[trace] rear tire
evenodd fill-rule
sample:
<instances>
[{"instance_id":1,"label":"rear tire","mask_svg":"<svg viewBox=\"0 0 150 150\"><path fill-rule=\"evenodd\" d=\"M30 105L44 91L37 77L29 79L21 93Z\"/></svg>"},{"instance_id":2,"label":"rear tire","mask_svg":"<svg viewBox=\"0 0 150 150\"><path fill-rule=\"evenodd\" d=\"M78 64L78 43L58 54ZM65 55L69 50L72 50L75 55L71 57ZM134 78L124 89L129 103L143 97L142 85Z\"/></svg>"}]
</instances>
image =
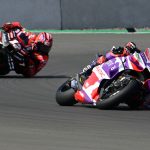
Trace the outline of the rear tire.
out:
<instances>
[{"instance_id":1,"label":"rear tire","mask_svg":"<svg viewBox=\"0 0 150 150\"><path fill-rule=\"evenodd\" d=\"M128 101L128 102L131 101L132 101L133 97L133 96L137 95L136 96L140 93L141 94L139 91L141 90L141 86L140 82L136 81L138 80L132 79L131 79L127 85L122 89L117 91L114 93L109 97L105 99L99 99L96 104L97 108L102 109L111 109L121 103Z\"/></svg>"},{"instance_id":2,"label":"rear tire","mask_svg":"<svg viewBox=\"0 0 150 150\"><path fill-rule=\"evenodd\" d=\"M9 65L8 62L8 56L6 52L6 50L1 48L0 51L0 75L5 75L9 73L10 71Z\"/></svg>"},{"instance_id":3,"label":"rear tire","mask_svg":"<svg viewBox=\"0 0 150 150\"><path fill-rule=\"evenodd\" d=\"M78 102L74 99L74 97L75 91L69 86L69 82L71 81L67 80L64 84L59 87L56 93L56 101L59 105L64 106L72 106Z\"/></svg>"}]
</instances>

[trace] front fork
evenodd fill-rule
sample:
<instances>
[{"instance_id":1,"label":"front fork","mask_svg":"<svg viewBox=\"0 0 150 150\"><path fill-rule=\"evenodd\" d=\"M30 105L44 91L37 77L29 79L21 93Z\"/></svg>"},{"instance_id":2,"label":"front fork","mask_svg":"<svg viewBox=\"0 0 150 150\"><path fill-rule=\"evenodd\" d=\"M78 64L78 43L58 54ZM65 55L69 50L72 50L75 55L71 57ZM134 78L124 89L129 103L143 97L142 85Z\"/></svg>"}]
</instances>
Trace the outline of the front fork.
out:
<instances>
[{"instance_id":1,"label":"front fork","mask_svg":"<svg viewBox=\"0 0 150 150\"><path fill-rule=\"evenodd\" d=\"M83 92L82 94L82 86L83 86L81 82L80 75L78 74L77 73L76 77L72 78L71 81L71 87L76 91L74 95L74 97L76 100L77 101L81 103L85 103L85 97Z\"/></svg>"},{"instance_id":2,"label":"front fork","mask_svg":"<svg viewBox=\"0 0 150 150\"><path fill-rule=\"evenodd\" d=\"M82 84L80 82L80 77L78 73L76 76L76 77L71 79L71 87L75 90L81 90L82 88Z\"/></svg>"}]
</instances>

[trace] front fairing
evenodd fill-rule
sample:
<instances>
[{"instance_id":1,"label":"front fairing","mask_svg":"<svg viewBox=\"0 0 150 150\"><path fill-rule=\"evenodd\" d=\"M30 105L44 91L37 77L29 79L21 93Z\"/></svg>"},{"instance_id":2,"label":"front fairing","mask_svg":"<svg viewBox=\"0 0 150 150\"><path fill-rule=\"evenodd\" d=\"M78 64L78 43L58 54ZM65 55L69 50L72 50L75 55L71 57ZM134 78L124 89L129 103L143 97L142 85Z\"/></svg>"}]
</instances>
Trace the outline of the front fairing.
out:
<instances>
[{"instance_id":1,"label":"front fairing","mask_svg":"<svg viewBox=\"0 0 150 150\"><path fill-rule=\"evenodd\" d=\"M108 80L113 78L119 73L125 70L134 70L138 72L142 72L144 69L148 67L147 62L147 57L146 60L143 59L145 55L145 53L133 53L135 54L124 57L117 57L108 61L107 62L97 66L93 68L92 73L89 77L85 82L80 92L84 98L85 103L91 103L95 102L98 98L99 96L98 89L101 83L104 79L108 79Z\"/></svg>"}]
</instances>

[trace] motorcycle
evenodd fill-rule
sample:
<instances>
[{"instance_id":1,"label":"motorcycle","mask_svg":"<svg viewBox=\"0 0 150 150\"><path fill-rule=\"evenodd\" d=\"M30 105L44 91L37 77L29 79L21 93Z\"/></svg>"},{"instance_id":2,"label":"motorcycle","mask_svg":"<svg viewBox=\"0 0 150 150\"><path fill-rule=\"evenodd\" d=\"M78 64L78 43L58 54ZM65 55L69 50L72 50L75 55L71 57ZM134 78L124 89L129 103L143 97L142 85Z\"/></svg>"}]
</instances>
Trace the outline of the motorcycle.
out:
<instances>
[{"instance_id":1,"label":"motorcycle","mask_svg":"<svg viewBox=\"0 0 150 150\"><path fill-rule=\"evenodd\" d=\"M123 57L117 57L110 60L100 65L94 67L90 76L83 82L81 82L81 77L79 73L76 76L69 79L59 87L56 93L56 101L59 105L64 106L70 106L74 105L79 102L86 104L91 104L96 107L100 109L111 109L117 106L122 103L126 104L132 109L136 109L143 105L145 95L150 93L150 48L147 48L144 52L138 53L136 52L132 55L127 56Z\"/></svg>"}]
</instances>

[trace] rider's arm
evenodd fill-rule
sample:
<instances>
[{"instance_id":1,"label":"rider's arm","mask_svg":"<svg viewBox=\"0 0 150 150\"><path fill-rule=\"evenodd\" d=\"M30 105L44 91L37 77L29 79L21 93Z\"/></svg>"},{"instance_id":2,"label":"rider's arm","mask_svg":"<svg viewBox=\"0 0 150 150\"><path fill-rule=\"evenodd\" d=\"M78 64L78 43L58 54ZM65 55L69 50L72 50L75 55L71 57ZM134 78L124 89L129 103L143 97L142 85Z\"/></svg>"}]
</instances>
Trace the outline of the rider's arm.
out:
<instances>
[{"instance_id":1,"label":"rider's arm","mask_svg":"<svg viewBox=\"0 0 150 150\"><path fill-rule=\"evenodd\" d=\"M11 32L6 33L8 32L4 32L3 35L3 39L2 37L3 41L2 39L3 46L5 49L9 54L10 55L18 61L22 63L23 62L25 57L28 55L26 51L24 50L22 46L18 41L16 37L16 35L14 31L9 31Z\"/></svg>"},{"instance_id":2,"label":"rider's arm","mask_svg":"<svg viewBox=\"0 0 150 150\"><path fill-rule=\"evenodd\" d=\"M126 56L130 54L129 52L126 48L122 47L117 48L113 47L107 54L106 52L106 59L109 60L115 58L115 57L119 57Z\"/></svg>"},{"instance_id":3,"label":"rider's arm","mask_svg":"<svg viewBox=\"0 0 150 150\"><path fill-rule=\"evenodd\" d=\"M92 64L90 64L83 68L82 72L79 74L86 74L87 76L91 74L92 70L95 66L99 65L107 61L105 57L105 56L97 54L96 60L95 58L91 63Z\"/></svg>"},{"instance_id":4,"label":"rider's arm","mask_svg":"<svg viewBox=\"0 0 150 150\"><path fill-rule=\"evenodd\" d=\"M93 68L97 65L103 64L105 62L111 59L116 57L120 57L123 56L128 55L128 52L122 47L117 48L117 50L114 46L109 52L107 52L105 56L103 55L98 55L98 56L94 61L93 60L91 64L86 66L83 70L83 72L90 72L87 74L90 74Z\"/></svg>"}]
</instances>

